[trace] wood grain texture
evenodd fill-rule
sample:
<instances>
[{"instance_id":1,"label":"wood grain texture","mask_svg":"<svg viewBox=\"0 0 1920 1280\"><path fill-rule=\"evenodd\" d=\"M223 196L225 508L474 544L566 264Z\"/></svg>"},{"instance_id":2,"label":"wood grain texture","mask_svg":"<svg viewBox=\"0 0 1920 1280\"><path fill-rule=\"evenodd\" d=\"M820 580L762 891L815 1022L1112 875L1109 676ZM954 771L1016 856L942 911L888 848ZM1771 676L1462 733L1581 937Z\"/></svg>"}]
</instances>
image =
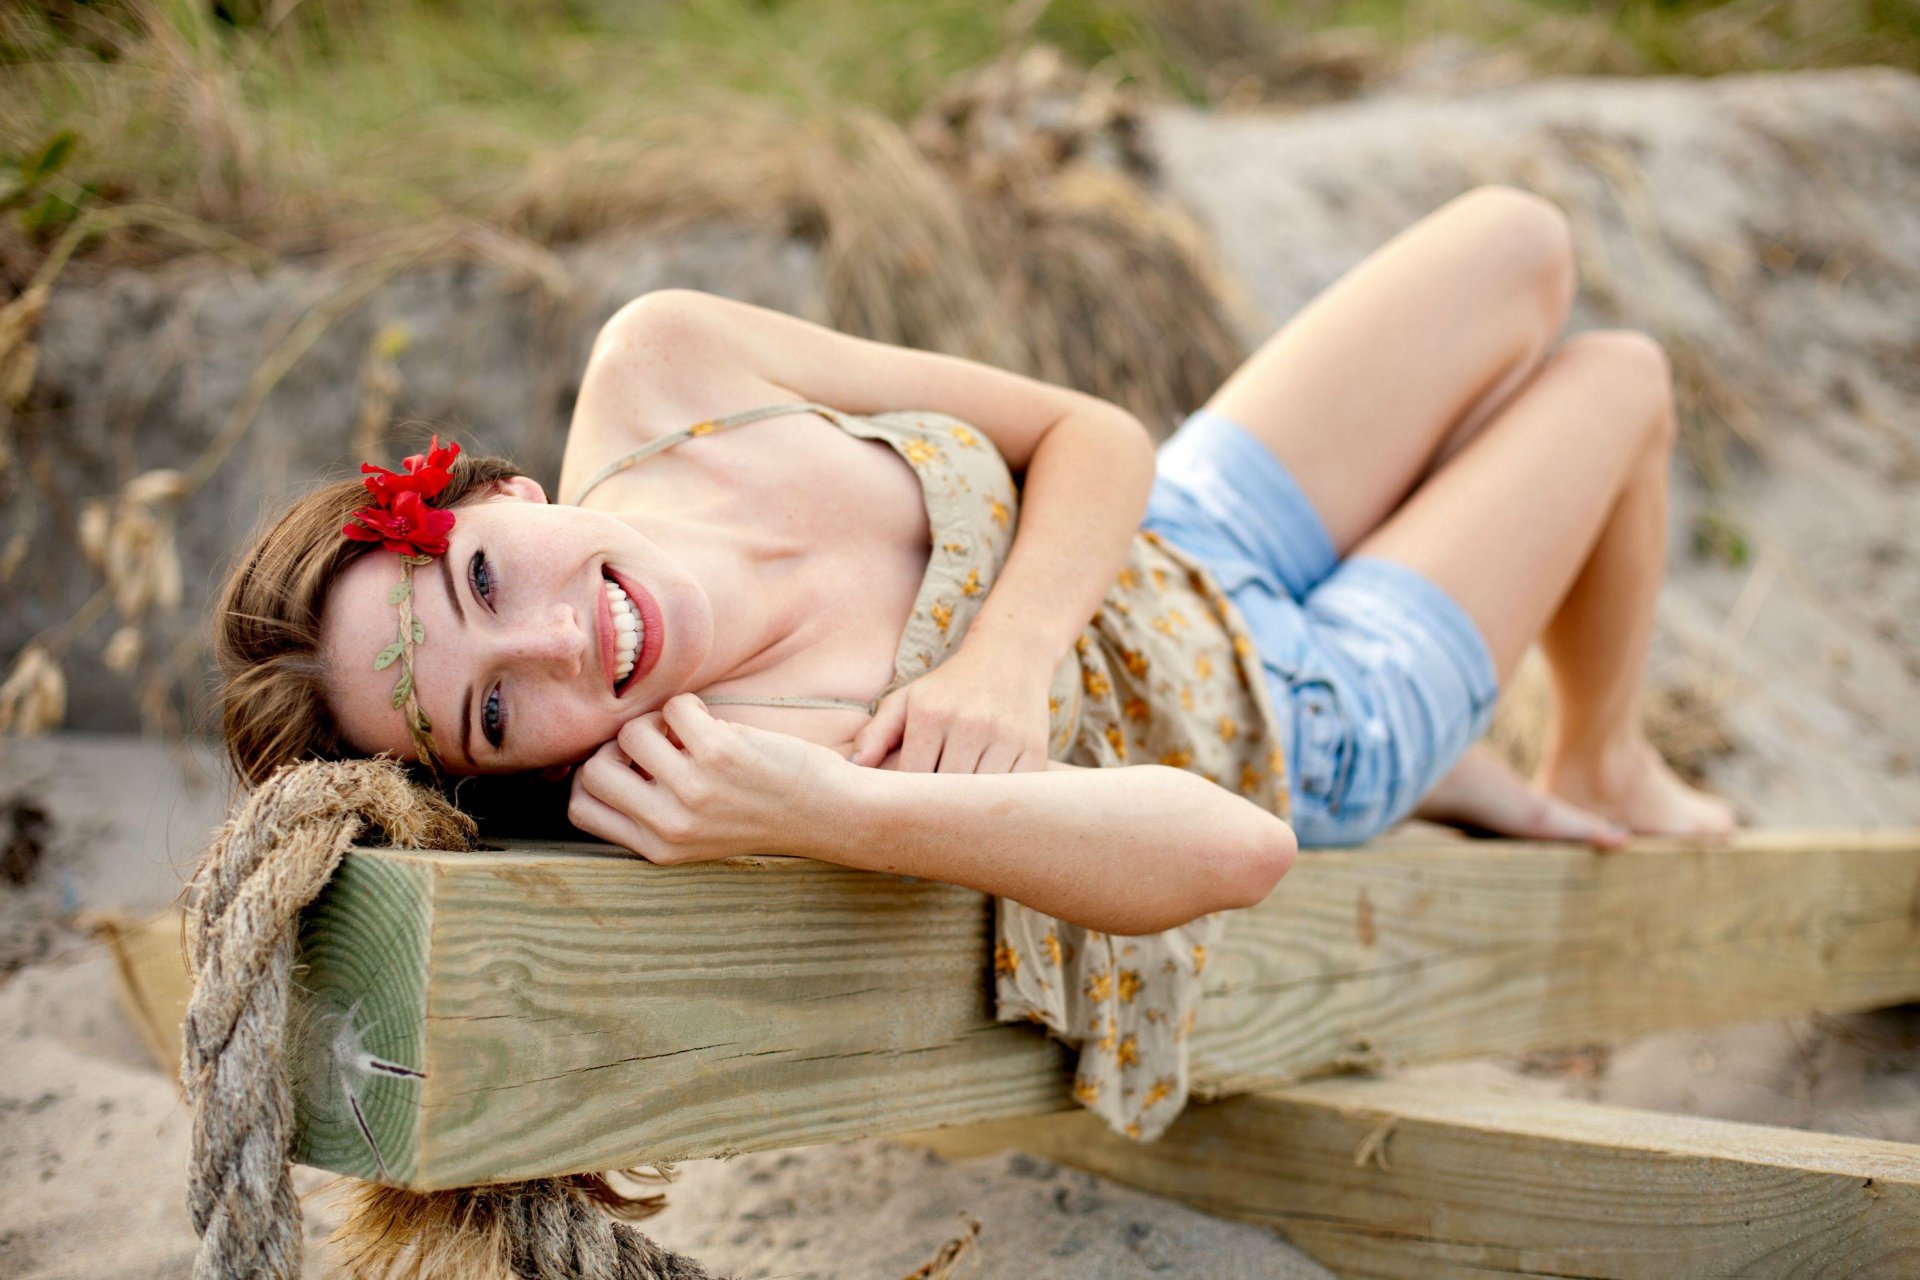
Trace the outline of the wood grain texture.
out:
<instances>
[{"instance_id":1,"label":"wood grain texture","mask_svg":"<svg viewBox=\"0 0 1920 1280\"><path fill-rule=\"evenodd\" d=\"M1264 905L1230 927L1219 968L1211 968L1195 1043L1196 1090L1204 1096L1237 1093L1345 1066L1368 1067L1629 1037L1662 1028L1712 1025L1819 1009L1838 1011L1898 1002L1920 993L1920 831L1776 831L1751 833L1720 849L1646 840L1619 854L1600 854L1569 846L1493 841L1308 853Z\"/></svg>"},{"instance_id":2,"label":"wood grain texture","mask_svg":"<svg viewBox=\"0 0 1920 1280\"><path fill-rule=\"evenodd\" d=\"M1218 1214L1273 1227L1338 1274L1357 1280L1572 1276L1602 1280L1687 1280L1694 1277L1844 1277L1853 1280L1902 1280L1920 1273L1920 1147L1581 1103L1361 1078L1326 1080L1189 1108L1158 1142L1142 1145L1113 1136L1091 1115L1072 1113L986 1126L1015 1146Z\"/></svg>"},{"instance_id":3,"label":"wood grain texture","mask_svg":"<svg viewBox=\"0 0 1920 1280\"><path fill-rule=\"evenodd\" d=\"M419 1169L421 1102L427 1058L427 997L436 869L431 862L390 856L349 856L303 918L289 1014L288 1056L296 1103L295 1161L373 1180L407 1184Z\"/></svg>"},{"instance_id":4,"label":"wood grain texture","mask_svg":"<svg viewBox=\"0 0 1920 1280\"><path fill-rule=\"evenodd\" d=\"M423 898L335 891L310 912L306 934L325 1009L353 1009L385 1047L426 1071L425 1081L375 1080L387 1180L436 1187L787 1146L1068 1109L1068 1052L1035 1027L992 1019L990 900L970 890L777 856L663 869L592 846L547 846L484 855L357 850L350 868L384 867ZM1444 840L1305 854L1265 904L1233 915L1221 953L1210 962L1192 1057L1201 1095L1261 1090L1348 1065L1419 1061L1627 1037L1660 1028L1882 1005L1920 996L1920 831L1759 833L1719 849L1650 842L1610 855L1567 846ZM302 1146L302 1159L367 1176L367 1160L320 1099L310 1106L325 1127Z\"/></svg>"}]
</instances>

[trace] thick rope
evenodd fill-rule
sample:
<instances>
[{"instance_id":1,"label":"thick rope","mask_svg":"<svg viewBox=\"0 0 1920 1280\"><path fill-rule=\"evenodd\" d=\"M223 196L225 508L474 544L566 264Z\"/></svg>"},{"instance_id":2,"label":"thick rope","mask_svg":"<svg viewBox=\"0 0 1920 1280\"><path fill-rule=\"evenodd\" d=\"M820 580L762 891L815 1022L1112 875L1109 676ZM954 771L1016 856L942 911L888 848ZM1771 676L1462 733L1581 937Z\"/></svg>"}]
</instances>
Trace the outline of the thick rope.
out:
<instances>
[{"instance_id":1,"label":"thick rope","mask_svg":"<svg viewBox=\"0 0 1920 1280\"><path fill-rule=\"evenodd\" d=\"M318 896L348 848L371 826L397 847L470 848L475 832L472 821L436 794L411 784L395 761L309 762L282 768L244 799L220 832L194 879L186 938L196 982L186 1016L182 1077L193 1118L188 1202L201 1240L194 1280L298 1280L301 1260L301 1215L287 1163L294 1106L284 1059L288 998L299 913ZM712 1280L697 1263L662 1249L594 1204L594 1180L567 1178L431 1193L368 1187L343 1234L366 1245L351 1265L361 1274L462 1277L514 1274L528 1280Z\"/></svg>"}]
</instances>

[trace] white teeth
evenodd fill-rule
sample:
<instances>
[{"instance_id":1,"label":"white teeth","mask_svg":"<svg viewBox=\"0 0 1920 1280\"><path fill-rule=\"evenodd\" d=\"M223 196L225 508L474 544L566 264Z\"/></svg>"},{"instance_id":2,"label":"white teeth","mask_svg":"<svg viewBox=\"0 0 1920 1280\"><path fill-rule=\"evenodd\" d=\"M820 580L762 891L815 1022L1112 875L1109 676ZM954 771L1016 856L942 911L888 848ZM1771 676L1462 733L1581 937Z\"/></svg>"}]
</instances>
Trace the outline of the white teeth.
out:
<instances>
[{"instance_id":1,"label":"white teeth","mask_svg":"<svg viewBox=\"0 0 1920 1280\"><path fill-rule=\"evenodd\" d=\"M633 670L645 633L644 622L625 592L614 581L606 580L605 587L615 632L616 648L615 681L624 680Z\"/></svg>"}]
</instances>

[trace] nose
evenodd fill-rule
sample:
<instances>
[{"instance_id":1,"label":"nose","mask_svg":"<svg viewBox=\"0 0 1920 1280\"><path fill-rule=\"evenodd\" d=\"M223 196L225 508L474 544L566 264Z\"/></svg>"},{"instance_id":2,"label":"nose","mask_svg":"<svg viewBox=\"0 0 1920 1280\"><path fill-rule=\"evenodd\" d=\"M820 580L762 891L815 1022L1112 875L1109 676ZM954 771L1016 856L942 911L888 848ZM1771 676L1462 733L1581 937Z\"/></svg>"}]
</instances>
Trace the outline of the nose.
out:
<instances>
[{"instance_id":1,"label":"nose","mask_svg":"<svg viewBox=\"0 0 1920 1280\"><path fill-rule=\"evenodd\" d=\"M579 675L587 664L589 639L576 613L570 606L562 606L544 619L531 620L502 633L500 661L504 664L536 672L572 677Z\"/></svg>"}]
</instances>

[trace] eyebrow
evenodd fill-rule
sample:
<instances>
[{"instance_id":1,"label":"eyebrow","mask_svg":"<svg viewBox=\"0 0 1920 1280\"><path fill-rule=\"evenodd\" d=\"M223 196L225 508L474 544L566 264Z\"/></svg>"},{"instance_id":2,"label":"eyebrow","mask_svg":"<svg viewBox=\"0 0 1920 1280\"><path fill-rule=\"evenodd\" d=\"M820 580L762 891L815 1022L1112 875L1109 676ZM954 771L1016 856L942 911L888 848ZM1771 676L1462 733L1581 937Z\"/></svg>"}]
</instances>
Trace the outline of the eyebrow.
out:
<instances>
[{"instance_id":1,"label":"eyebrow","mask_svg":"<svg viewBox=\"0 0 1920 1280\"><path fill-rule=\"evenodd\" d=\"M471 768L474 760L471 744L473 686L469 682L464 691L461 718L461 748ZM452 558L450 550L437 558L438 564L450 604L464 629L467 624L453 579L450 563Z\"/></svg>"},{"instance_id":2,"label":"eyebrow","mask_svg":"<svg viewBox=\"0 0 1920 1280\"><path fill-rule=\"evenodd\" d=\"M450 566L451 555L450 548L448 553L437 558L444 586L451 606L461 621L462 626L466 625L463 607L459 601Z\"/></svg>"}]
</instances>

